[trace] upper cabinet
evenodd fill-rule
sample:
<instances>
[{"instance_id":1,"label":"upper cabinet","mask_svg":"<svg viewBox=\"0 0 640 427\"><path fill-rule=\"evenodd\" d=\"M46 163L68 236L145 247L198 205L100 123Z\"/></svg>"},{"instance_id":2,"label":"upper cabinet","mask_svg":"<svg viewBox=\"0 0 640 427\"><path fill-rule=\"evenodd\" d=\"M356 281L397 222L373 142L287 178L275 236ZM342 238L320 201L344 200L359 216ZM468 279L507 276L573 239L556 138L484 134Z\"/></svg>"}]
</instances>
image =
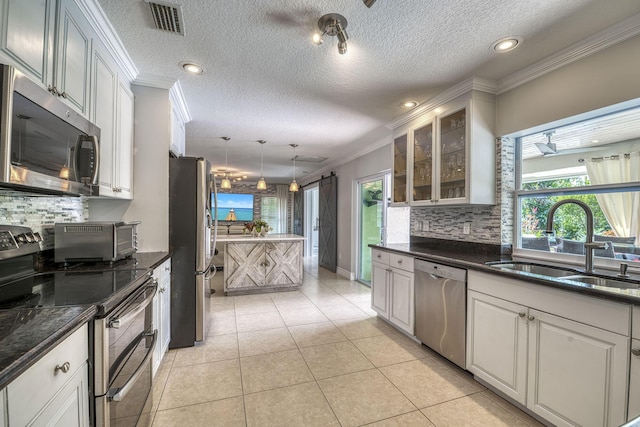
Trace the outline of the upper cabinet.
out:
<instances>
[{"instance_id":1,"label":"upper cabinet","mask_svg":"<svg viewBox=\"0 0 640 427\"><path fill-rule=\"evenodd\" d=\"M43 85L52 94L59 97L67 104L83 115L88 116L90 60L91 50L91 28L74 0L0 0L0 10L2 10L2 33L0 39L0 50L7 56L24 72Z\"/></svg>"},{"instance_id":2,"label":"upper cabinet","mask_svg":"<svg viewBox=\"0 0 640 427\"><path fill-rule=\"evenodd\" d=\"M489 205L494 204L496 187L495 174L496 146L493 131L495 119L495 95L471 89L467 94L458 97L438 107L427 111L397 129L393 145L394 164L393 179L394 193L392 203L398 205L409 204L415 206L466 205L470 204Z\"/></svg>"}]
</instances>

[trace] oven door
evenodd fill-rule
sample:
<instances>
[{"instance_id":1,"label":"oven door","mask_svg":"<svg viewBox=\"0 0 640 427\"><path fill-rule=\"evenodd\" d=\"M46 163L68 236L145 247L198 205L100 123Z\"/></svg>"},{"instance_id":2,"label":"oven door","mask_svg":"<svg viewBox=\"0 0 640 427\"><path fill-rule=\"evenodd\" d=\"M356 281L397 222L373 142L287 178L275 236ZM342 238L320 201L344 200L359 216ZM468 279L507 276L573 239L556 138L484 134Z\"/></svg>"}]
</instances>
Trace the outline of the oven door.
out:
<instances>
[{"instance_id":1,"label":"oven door","mask_svg":"<svg viewBox=\"0 0 640 427\"><path fill-rule=\"evenodd\" d=\"M136 424L144 408L152 386L152 370L151 357L157 343L157 329L153 329L152 318L152 301L157 291L157 283L153 278L125 301L120 308L115 309L112 315L96 321L95 364L95 404L96 426L112 427Z\"/></svg>"}]
</instances>

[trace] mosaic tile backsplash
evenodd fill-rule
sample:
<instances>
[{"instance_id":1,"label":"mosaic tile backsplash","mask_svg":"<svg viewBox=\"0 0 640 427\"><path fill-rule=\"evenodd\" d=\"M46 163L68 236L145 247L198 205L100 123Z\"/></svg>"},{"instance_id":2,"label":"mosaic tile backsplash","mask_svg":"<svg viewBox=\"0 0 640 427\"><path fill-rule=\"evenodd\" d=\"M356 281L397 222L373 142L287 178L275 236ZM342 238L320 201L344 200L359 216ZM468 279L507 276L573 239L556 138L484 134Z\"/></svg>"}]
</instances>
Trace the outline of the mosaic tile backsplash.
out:
<instances>
[{"instance_id":1,"label":"mosaic tile backsplash","mask_svg":"<svg viewBox=\"0 0 640 427\"><path fill-rule=\"evenodd\" d=\"M513 194L515 187L515 142L507 138L503 138L496 141L497 158L496 171L496 205L492 206L430 207L411 207L411 236L434 238L503 245L512 244L513 228ZM470 224L470 234L463 234L464 224ZM429 221L429 229L427 232L422 226L424 221Z\"/></svg>"},{"instance_id":2,"label":"mosaic tile backsplash","mask_svg":"<svg viewBox=\"0 0 640 427\"><path fill-rule=\"evenodd\" d=\"M26 195L18 192L0 192L0 224L18 225L31 227L35 231L40 232L43 238L42 249L52 249L54 244L53 224L57 222L79 222L88 220L88 203L86 199L79 197L67 197Z\"/></svg>"}]
</instances>

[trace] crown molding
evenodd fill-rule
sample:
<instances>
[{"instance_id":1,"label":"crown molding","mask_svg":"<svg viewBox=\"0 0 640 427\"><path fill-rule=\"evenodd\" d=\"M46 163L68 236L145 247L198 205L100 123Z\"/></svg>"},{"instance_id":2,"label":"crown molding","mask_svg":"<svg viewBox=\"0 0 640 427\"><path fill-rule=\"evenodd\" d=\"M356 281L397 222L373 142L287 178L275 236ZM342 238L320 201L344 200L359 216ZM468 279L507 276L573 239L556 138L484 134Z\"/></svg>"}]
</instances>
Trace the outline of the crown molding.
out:
<instances>
[{"instance_id":1,"label":"crown molding","mask_svg":"<svg viewBox=\"0 0 640 427\"><path fill-rule=\"evenodd\" d=\"M179 80L177 80L170 90L170 99L173 105L179 114L180 118L183 123L187 123L193 120L185 98L184 93Z\"/></svg>"},{"instance_id":2,"label":"crown molding","mask_svg":"<svg viewBox=\"0 0 640 427\"><path fill-rule=\"evenodd\" d=\"M498 80L498 89L497 94L501 94L542 76L548 73L584 58L640 34L640 14L636 14L625 20L568 47L530 66L520 70L502 79Z\"/></svg>"},{"instance_id":3,"label":"crown molding","mask_svg":"<svg viewBox=\"0 0 640 427\"><path fill-rule=\"evenodd\" d=\"M99 38L124 74L129 82L132 82L137 76L139 72L133 61L126 50L121 40L114 29L103 10L96 0L75 0L78 6L87 19Z\"/></svg>"},{"instance_id":4,"label":"crown molding","mask_svg":"<svg viewBox=\"0 0 640 427\"><path fill-rule=\"evenodd\" d=\"M168 90L172 88L177 81L176 79L167 77L148 74L140 73L132 83L141 86L145 86L155 88L164 89Z\"/></svg>"},{"instance_id":5,"label":"crown molding","mask_svg":"<svg viewBox=\"0 0 640 427\"><path fill-rule=\"evenodd\" d=\"M392 121L387 123L385 127L392 130L408 123L439 107L472 90L474 90L496 94L497 90L496 84L490 80L476 77L471 77L455 85L443 92L433 97L426 102L420 105L409 112Z\"/></svg>"}]
</instances>

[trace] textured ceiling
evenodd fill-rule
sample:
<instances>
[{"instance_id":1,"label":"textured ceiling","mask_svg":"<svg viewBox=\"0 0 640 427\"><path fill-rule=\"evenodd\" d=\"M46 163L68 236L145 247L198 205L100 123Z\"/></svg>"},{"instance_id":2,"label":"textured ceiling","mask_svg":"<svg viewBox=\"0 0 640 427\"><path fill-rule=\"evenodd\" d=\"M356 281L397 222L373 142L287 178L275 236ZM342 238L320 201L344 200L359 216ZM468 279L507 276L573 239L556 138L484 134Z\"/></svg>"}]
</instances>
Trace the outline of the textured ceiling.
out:
<instances>
[{"instance_id":1,"label":"textured ceiling","mask_svg":"<svg viewBox=\"0 0 640 427\"><path fill-rule=\"evenodd\" d=\"M636 0L615 0L615 7L605 0L379 0L369 9L359 0L275 0L263 1L231 0L179 0L184 17L185 37L155 29L147 4L142 0L98 0L141 74L179 79L194 121L187 124L187 154L207 157L216 168L224 168L225 144L219 137L229 135L228 168L245 173L255 182L260 172L260 147L256 140L264 139L265 176L268 182L285 182L291 179L293 150L288 144L298 143L298 155L328 157L324 163L297 163L296 178L362 151L390 136L384 124L406 113L398 105L405 100L424 101L468 77L475 76L496 80L507 76L597 32L640 12L640 2ZM326 13L340 13L348 19L348 54L338 55L336 37L326 37L323 46L312 45L311 40L318 18ZM515 51L500 56L489 48L495 40L512 35L523 37L524 43ZM206 72L199 76L188 75L177 65L183 61L192 61L204 67Z\"/></svg>"}]
</instances>

